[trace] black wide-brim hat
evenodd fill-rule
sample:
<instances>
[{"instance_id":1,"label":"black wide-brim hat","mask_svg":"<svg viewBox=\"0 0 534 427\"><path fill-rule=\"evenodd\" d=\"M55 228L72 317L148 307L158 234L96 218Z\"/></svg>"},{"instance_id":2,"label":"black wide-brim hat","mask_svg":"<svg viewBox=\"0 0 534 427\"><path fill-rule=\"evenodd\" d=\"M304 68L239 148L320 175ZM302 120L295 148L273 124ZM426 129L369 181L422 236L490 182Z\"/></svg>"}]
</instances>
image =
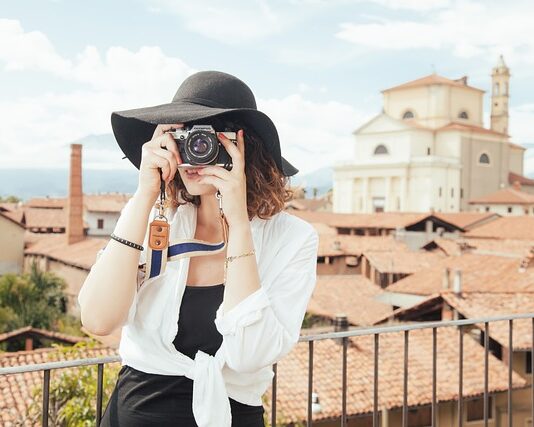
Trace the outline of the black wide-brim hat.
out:
<instances>
[{"instance_id":1,"label":"black wide-brim hat","mask_svg":"<svg viewBox=\"0 0 534 427\"><path fill-rule=\"evenodd\" d=\"M157 125L167 123L184 123L224 116L230 116L238 119L252 128L259 136L263 144L274 160L279 170L286 176L291 176L297 174L299 170L282 157L277 129L271 119L264 113L257 109L255 98L251 90L244 82L232 75L218 71L200 71L186 78L179 87L171 102L148 107L112 112L111 117L111 122L114 135L121 149L127 158L139 169L141 161L142 145L151 139Z\"/></svg>"}]
</instances>

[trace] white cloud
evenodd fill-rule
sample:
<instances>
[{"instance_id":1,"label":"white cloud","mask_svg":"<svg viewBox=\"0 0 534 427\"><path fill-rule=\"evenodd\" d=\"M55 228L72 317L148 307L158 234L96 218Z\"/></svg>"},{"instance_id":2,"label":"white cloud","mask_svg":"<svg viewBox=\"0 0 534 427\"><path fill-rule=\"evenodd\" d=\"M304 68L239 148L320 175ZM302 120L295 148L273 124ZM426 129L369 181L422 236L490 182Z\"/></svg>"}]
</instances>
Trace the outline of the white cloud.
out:
<instances>
[{"instance_id":1,"label":"white cloud","mask_svg":"<svg viewBox=\"0 0 534 427\"><path fill-rule=\"evenodd\" d=\"M298 15L283 13L282 8L273 7L271 3L265 0L252 0L248 1L228 0L222 4L213 0L178 1L172 0L147 0L148 7L152 12L159 13L163 11L174 14L180 17L187 30L218 41L230 44L240 44L263 38L280 32L298 19Z\"/></svg>"},{"instance_id":2,"label":"white cloud","mask_svg":"<svg viewBox=\"0 0 534 427\"><path fill-rule=\"evenodd\" d=\"M6 71L31 70L59 77L67 81L79 83L79 88L70 92L48 92L15 99L0 99L0 145L3 153L0 162L1 167L39 166L50 167L66 164L69 154L64 145L88 134L107 133L111 131L110 114L114 111L170 102L176 90L184 78L196 71L179 59L166 56L159 47L141 47L136 53L122 47L111 47L102 55L94 46L88 46L73 59L61 57L45 34L35 31L25 33L18 21L0 19L0 64L4 63Z\"/></svg>"},{"instance_id":3,"label":"white cloud","mask_svg":"<svg viewBox=\"0 0 534 427\"><path fill-rule=\"evenodd\" d=\"M325 166L330 166L339 161L347 159L347 154L352 157L354 141L351 132L356 126L370 118L373 114L364 113L349 105L333 101L323 103L315 102L305 99L301 94L295 94L279 99L272 99L258 100L259 109L268 114L276 125L281 139L281 148L283 156L298 168L300 173L306 173Z\"/></svg>"},{"instance_id":4,"label":"white cloud","mask_svg":"<svg viewBox=\"0 0 534 427\"><path fill-rule=\"evenodd\" d=\"M0 60L6 63L6 69L12 71L31 69L36 69L64 76L67 75L72 64L59 55L52 44L44 34L38 31L24 32L24 31L18 20L0 19Z\"/></svg>"},{"instance_id":5,"label":"white cloud","mask_svg":"<svg viewBox=\"0 0 534 427\"><path fill-rule=\"evenodd\" d=\"M44 34L40 33L41 45L47 45L49 57L55 59L49 63L68 64L60 67L43 67L36 62L26 61L26 69L46 72L80 84L80 88L71 92L59 93L48 92L11 100L0 99L0 113L4 119L0 122L1 167L67 167L70 153L68 144L89 135L110 133L110 115L112 111L169 102L182 80L194 70L178 58L167 57L158 47L142 47L136 53L121 47L111 47L102 55L96 47L88 46L72 60L59 56L53 46ZM352 150L351 130L366 116L349 105L332 101L324 103L308 101L298 93L281 99L258 99L259 108L271 117L279 130L284 156L291 161L304 173L344 157L344 152ZM84 159L91 159L99 163L84 162L85 167L105 167L100 147L98 156L91 152L91 146L84 146ZM109 168L132 167L127 161L120 162L114 144L109 151ZM14 64L14 54L5 50L0 60L6 64ZM314 88L303 84L299 89L318 91L325 94L326 88ZM16 29L17 37L25 37L18 23L10 26ZM13 31L4 33L13 37ZM31 58L31 51L29 46L27 53Z\"/></svg>"},{"instance_id":6,"label":"white cloud","mask_svg":"<svg viewBox=\"0 0 534 427\"><path fill-rule=\"evenodd\" d=\"M534 63L534 29L531 18L534 11L534 3L527 1L496 3L468 1L456 1L448 7L440 7L409 20L401 19L375 19L370 22L359 23L349 22L341 23L336 37L368 49L402 50L426 48L437 49L450 49L456 57L467 58L478 56L482 58L490 57L493 62L502 52L510 63ZM384 0L384 5L396 3ZM406 6L413 2L405 1Z\"/></svg>"}]
</instances>

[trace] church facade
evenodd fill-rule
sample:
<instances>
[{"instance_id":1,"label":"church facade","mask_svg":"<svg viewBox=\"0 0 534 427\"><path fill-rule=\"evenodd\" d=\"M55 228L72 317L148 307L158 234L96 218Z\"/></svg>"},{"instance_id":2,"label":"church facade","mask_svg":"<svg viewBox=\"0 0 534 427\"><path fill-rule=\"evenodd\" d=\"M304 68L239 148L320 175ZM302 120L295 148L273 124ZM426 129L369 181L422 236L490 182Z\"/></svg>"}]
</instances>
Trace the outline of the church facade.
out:
<instances>
[{"instance_id":1,"label":"church facade","mask_svg":"<svg viewBox=\"0 0 534 427\"><path fill-rule=\"evenodd\" d=\"M334 165L333 212L370 213L383 211L412 212L456 212L470 210L469 200L512 185L511 178L523 175L523 160L525 148L511 142L508 133L508 110L510 73L501 56L492 73L491 125L489 129L483 127L483 99L485 91L468 85L467 76L454 80L433 74L383 91L383 112L353 132L355 139L353 156L351 162Z\"/></svg>"}]
</instances>

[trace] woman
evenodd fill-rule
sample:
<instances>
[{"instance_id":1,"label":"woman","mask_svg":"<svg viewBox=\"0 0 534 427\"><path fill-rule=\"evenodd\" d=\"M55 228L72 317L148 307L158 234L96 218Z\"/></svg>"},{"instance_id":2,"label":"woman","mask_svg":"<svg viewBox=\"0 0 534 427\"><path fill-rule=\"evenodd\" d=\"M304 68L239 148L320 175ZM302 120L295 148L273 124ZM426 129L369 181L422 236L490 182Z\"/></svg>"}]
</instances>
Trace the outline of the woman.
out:
<instances>
[{"instance_id":1,"label":"woman","mask_svg":"<svg viewBox=\"0 0 534 427\"><path fill-rule=\"evenodd\" d=\"M105 335L122 325L120 353L123 366L102 420L102 426L198 426L203 427L264 426L262 396L273 377L271 365L287 354L296 343L308 301L314 288L318 239L317 234L310 224L282 210L291 193L286 188L287 178L298 171L281 156L276 129L268 117L257 110L253 94L242 81L228 74L214 71L193 74L182 83L171 103L111 114L113 129L121 149L140 171L137 191L124 207L111 239L91 269L78 298L84 327L96 334ZM177 143L167 131L194 124L211 124L217 131L237 131L237 145L218 133L218 139L231 158L231 170L218 165L195 168L183 166ZM177 257L169 256L162 273L159 268L153 276L154 258L147 248L149 215L160 191L160 179L164 179L169 199L170 248L189 248L192 242L201 245L202 250L185 252ZM150 261L150 275L137 268ZM227 239L224 232L224 220L227 225Z\"/></svg>"}]
</instances>

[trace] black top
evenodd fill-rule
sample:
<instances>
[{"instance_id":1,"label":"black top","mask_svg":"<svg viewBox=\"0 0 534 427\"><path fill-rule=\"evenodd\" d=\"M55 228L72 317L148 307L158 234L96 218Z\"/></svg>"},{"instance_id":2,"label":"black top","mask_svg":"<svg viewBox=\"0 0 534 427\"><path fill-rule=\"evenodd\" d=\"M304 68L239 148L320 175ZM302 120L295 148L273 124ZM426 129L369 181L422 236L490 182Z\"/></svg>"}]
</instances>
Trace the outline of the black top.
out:
<instances>
[{"instance_id":1,"label":"black top","mask_svg":"<svg viewBox=\"0 0 534 427\"><path fill-rule=\"evenodd\" d=\"M102 419L101 426L166 426L197 427L192 412L192 399L193 381L185 376L161 375L142 372L124 364L119 372L118 380ZM211 355L215 354L222 342L222 336L218 331L214 323L216 311L222 302L224 291L224 284L207 286L185 286L179 314L178 331L173 343L177 350L194 359L196 353L199 349ZM264 427L263 419L264 407L244 404L229 397L232 416L232 426Z\"/></svg>"}]
</instances>

